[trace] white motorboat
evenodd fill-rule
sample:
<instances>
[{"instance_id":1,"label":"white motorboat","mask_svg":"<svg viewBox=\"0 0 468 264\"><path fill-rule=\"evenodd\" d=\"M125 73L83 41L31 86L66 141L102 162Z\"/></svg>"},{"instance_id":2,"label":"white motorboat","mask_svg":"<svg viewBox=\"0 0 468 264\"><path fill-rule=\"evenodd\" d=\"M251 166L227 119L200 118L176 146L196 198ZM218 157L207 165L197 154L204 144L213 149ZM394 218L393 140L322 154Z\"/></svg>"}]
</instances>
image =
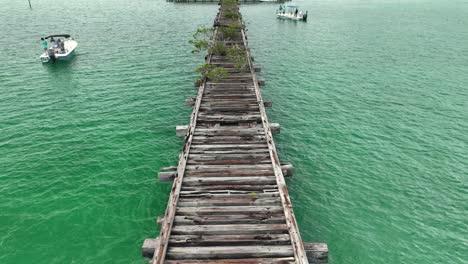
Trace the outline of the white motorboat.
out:
<instances>
[{"instance_id":1,"label":"white motorboat","mask_svg":"<svg viewBox=\"0 0 468 264\"><path fill-rule=\"evenodd\" d=\"M298 6L290 5L286 7L280 6L280 10L276 10L276 14L278 18L295 20L300 21L307 21L308 11L304 13L303 11L299 11Z\"/></svg>"},{"instance_id":2,"label":"white motorboat","mask_svg":"<svg viewBox=\"0 0 468 264\"><path fill-rule=\"evenodd\" d=\"M44 38L45 40L50 39L50 45L47 50L40 56L40 60L44 63L51 62L53 63L58 60L67 60L71 58L74 54L74 52L77 46L78 45L76 41L72 39L70 35L66 34L61 34L59 35L51 35Z\"/></svg>"}]
</instances>

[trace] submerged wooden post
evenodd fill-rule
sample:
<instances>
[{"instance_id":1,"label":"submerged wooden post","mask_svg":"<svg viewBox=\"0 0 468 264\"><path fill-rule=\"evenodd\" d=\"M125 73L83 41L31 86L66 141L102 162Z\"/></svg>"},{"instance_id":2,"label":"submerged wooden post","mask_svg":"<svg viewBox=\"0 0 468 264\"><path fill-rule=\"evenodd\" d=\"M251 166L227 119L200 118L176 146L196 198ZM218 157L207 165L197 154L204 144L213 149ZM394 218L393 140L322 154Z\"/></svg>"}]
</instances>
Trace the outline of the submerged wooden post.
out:
<instances>
[{"instance_id":1,"label":"submerged wooden post","mask_svg":"<svg viewBox=\"0 0 468 264\"><path fill-rule=\"evenodd\" d=\"M285 162L287 163L281 164L281 168L284 176L286 177L290 177L293 176L293 165L289 162Z\"/></svg>"},{"instance_id":2,"label":"submerged wooden post","mask_svg":"<svg viewBox=\"0 0 468 264\"><path fill-rule=\"evenodd\" d=\"M276 123L270 123L270 128L272 133L275 134L279 134L280 132L280 124Z\"/></svg>"},{"instance_id":3,"label":"submerged wooden post","mask_svg":"<svg viewBox=\"0 0 468 264\"><path fill-rule=\"evenodd\" d=\"M178 125L180 126L176 126L176 136L180 137L184 137L187 133L189 126L185 125Z\"/></svg>"},{"instance_id":4,"label":"submerged wooden post","mask_svg":"<svg viewBox=\"0 0 468 264\"><path fill-rule=\"evenodd\" d=\"M306 252L309 263L314 264L324 264L328 263L328 245L325 243L304 243L304 247Z\"/></svg>"},{"instance_id":5,"label":"submerged wooden post","mask_svg":"<svg viewBox=\"0 0 468 264\"><path fill-rule=\"evenodd\" d=\"M174 180L174 179L177 175L177 168L176 166L173 166L169 167L164 167L160 169L162 171L158 172L158 177L160 182L169 182Z\"/></svg>"},{"instance_id":6,"label":"submerged wooden post","mask_svg":"<svg viewBox=\"0 0 468 264\"><path fill-rule=\"evenodd\" d=\"M142 248L142 256L146 258L152 258L156 249L158 248L159 244L159 238L154 238L156 239L145 239Z\"/></svg>"}]
</instances>

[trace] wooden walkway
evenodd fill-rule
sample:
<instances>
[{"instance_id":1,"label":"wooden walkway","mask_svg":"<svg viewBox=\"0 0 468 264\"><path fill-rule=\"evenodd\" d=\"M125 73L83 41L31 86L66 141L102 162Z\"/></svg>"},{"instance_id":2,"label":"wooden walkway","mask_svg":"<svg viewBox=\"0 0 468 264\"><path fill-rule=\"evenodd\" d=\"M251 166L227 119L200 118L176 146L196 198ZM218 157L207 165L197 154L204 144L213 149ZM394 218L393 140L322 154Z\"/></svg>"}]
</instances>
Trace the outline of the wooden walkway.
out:
<instances>
[{"instance_id":1,"label":"wooden walkway","mask_svg":"<svg viewBox=\"0 0 468 264\"><path fill-rule=\"evenodd\" d=\"M327 245L322 243L302 243L283 174L289 174L290 166L281 166L272 136L272 128L268 121L259 85L264 83L257 79L255 72L260 70L253 65L247 44L247 39L241 19L231 19L224 16L222 3L215 21L215 40L224 43L227 47L235 45L246 50L248 66L246 70L238 70L226 56L216 56L209 54L206 59L209 64L224 67L229 73L228 77L218 82L214 82L203 80L198 90L198 96L193 102L193 109L190 126L179 127L177 133L185 135L185 141L177 166L160 173L160 178L174 181L165 215L157 220L162 230L158 238L145 240L143 247L143 256L151 258L151 264L200 263L308 263L326 263L328 254ZM236 23L240 25L237 36L225 39L219 29ZM238 3L235 9L239 15Z\"/></svg>"}]
</instances>

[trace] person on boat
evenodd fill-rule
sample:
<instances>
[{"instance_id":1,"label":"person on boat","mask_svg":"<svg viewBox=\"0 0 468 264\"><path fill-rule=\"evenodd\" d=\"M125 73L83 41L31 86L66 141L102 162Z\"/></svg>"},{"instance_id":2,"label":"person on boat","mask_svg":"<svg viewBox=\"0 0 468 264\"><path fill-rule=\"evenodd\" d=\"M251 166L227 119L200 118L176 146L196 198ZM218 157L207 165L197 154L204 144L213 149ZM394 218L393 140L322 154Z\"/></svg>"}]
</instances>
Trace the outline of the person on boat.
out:
<instances>
[{"instance_id":1,"label":"person on boat","mask_svg":"<svg viewBox=\"0 0 468 264\"><path fill-rule=\"evenodd\" d=\"M47 52L48 46L47 41L43 38L41 38L42 43L41 41L42 48L44 49L44 52Z\"/></svg>"},{"instance_id":2,"label":"person on boat","mask_svg":"<svg viewBox=\"0 0 468 264\"><path fill-rule=\"evenodd\" d=\"M50 41L51 41L51 45L54 49L55 48L57 47L57 43L53 37L52 37Z\"/></svg>"},{"instance_id":3,"label":"person on boat","mask_svg":"<svg viewBox=\"0 0 468 264\"><path fill-rule=\"evenodd\" d=\"M298 14L298 9L296 8L294 15L296 18Z\"/></svg>"},{"instance_id":4,"label":"person on boat","mask_svg":"<svg viewBox=\"0 0 468 264\"><path fill-rule=\"evenodd\" d=\"M57 48L60 48L61 46L61 39L58 39L57 42Z\"/></svg>"},{"instance_id":5,"label":"person on boat","mask_svg":"<svg viewBox=\"0 0 468 264\"><path fill-rule=\"evenodd\" d=\"M65 53L64 41L61 41L59 46L62 53Z\"/></svg>"}]
</instances>

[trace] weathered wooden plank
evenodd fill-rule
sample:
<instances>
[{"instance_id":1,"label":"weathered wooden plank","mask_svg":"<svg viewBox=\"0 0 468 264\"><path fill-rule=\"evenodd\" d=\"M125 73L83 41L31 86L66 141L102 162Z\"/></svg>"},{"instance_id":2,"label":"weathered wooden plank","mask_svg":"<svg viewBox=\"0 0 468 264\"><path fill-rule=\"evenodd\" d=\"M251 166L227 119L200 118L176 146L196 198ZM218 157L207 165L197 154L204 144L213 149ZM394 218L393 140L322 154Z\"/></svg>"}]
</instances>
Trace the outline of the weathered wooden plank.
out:
<instances>
[{"instance_id":1,"label":"weathered wooden plank","mask_svg":"<svg viewBox=\"0 0 468 264\"><path fill-rule=\"evenodd\" d=\"M224 235L247 234L277 234L288 233L288 228L286 224L233 224L229 225L177 225L173 226L171 235Z\"/></svg>"},{"instance_id":2,"label":"weathered wooden plank","mask_svg":"<svg viewBox=\"0 0 468 264\"><path fill-rule=\"evenodd\" d=\"M241 214L253 214L257 215L266 214L274 214L281 213L283 210L282 206L234 206L232 207L181 207L177 208L177 215L218 215Z\"/></svg>"},{"instance_id":3,"label":"weathered wooden plank","mask_svg":"<svg viewBox=\"0 0 468 264\"><path fill-rule=\"evenodd\" d=\"M209 247L170 247L167 253L168 259L212 259L235 258L256 258L267 257L271 258L278 257L290 257L294 255L292 247L287 245L277 246L270 245L272 246L237 246L215 247L217 246Z\"/></svg>"},{"instance_id":4,"label":"weathered wooden plank","mask_svg":"<svg viewBox=\"0 0 468 264\"><path fill-rule=\"evenodd\" d=\"M172 235L169 242L171 247L172 246L184 247L189 246L228 246L235 245L233 246L246 245L286 245L290 244L289 234L243 234L241 235Z\"/></svg>"},{"instance_id":5,"label":"weathered wooden plank","mask_svg":"<svg viewBox=\"0 0 468 264\"><path fill-rule=\"evenodd\" d=\"M207 224L211 225L222 224L278 224L285 224L285 219L284 215L280 214L272 215L262 214L258 215L254 214L237 214L235 215L215 215L193 216L176 216L174 220L176 225L196 225ZM182 206L181 204L178 205Z\"/></svg>"},{"instance_id":6,"label":"weathered wooden plank","mask_svg":"<svg viewBox=\"0 0 468 264\"><path fill-rule=\"evenodd\" d=\"M231 176L227 177L217 176L187 177L184 181L184 186L190 187L199 186L225 185L272 185L276 184L276 180L274 175L269 176L250 176L246 177L246 176L233 177Z\"/></svg>"},{"instance_id":7,"label":"weathered wooden plank","mask_svg":"<svg viewBox=\"0 0 468 264\"><path fill-rule=\"evenodd\" d=\"M246 154L225 154L225 156L204 154L192 154L189 156L188 165L216 165L229 164L227 165L236 164L271 164L270 156L260 153L260 155Z\"/></svg>"},{"instance_id":8,"label":"weathered wooden plank","mask_svg":"<svg viewBox=\"0 0 468 264\"><path fill-rule=\"evenodd\" d=\"M235 115L229 115L225 114L221 115L221 114L216 115L212 114L207 114L200 112L199 115L198 120L201 122L238 122L255 121L253 122L261 121L261 117L262 116L253 114Z\"/></svg>"},{"instance_id":9,"label":"weathered wooden plank","mask_svg":"<svg viewBox=\"0 0 468 264\"><path fill-rule=\"evenodd\" d=\"M192 146L193 149L202 149L211 150L218 149L222 150L237 149L257 149L262 148L264 149L267 145L267 143L257 144L195 144L195 142Z\"/></svg>"},{"instance_id":10,"label":"weathered wooden plank","mask_svg":"<svg viewBox=\"0 0 468 264\"><path fill-rule=\"evenodd\" d=\"M241 127L231 128L219 127L219 129L213 128L208 128L196 127L198 128L194 131L196 135L241 135L239 136L246 135L264 135L264 133L263 128L259 127L250 128L248 127Z\"/></svg>"},{"instance_id":11,"label":"weathered wooden plank","mask_svg":"<svg viewBox=\"0 0 468 264\"><path fill-rule=\"evenodd\" d=\"M270 190L276 189L278 187L275 185L237 185L233 184L229 185L228 184L224 184L222 185L218 185L196 186L183 186L182 189L184 191L200 191L221 190L229 190L233 191L237 190L250 191L264 191L265 189Z\"/></svg>"},{"instance_id":12,"label":"weathered wooden plank","mask_svg":"<svg viewBox=\"0 0 468 264\"><path fill-rule=\"evenodd\" d=\"M213 190L215 191L192 191L182 192L180 196L180 197L191 198L198 198L221 197L232 197L230 198L239 197L250 197L253 195L258 198L267 197L279 197L279 193L276 189L276 191L261 192L255 192L252 194L254 192L245 191L227 191L223 190L219 191Z\"/></svg>"},{"instance_id":13,"label":"weathered wooden plank","mask_svg":"<svg viewBox=\"0 0 468 264\"><path fill-rule=\"evenodd\" d=\"M164 263L169 264L291 264L295 262L293 257L286 257L284 258L261 258L239 259L233 259L211 260L207 259L199 260L169 260Z\"/></svg>"},{"instance_id":14,"label":"weathered wooden plank","mask_svg":"<svg viewBox=\"0 0 468 264\"><path fill-rule=\"evenodd\" d=\"M268 153L268 150L264 148L254 149L205 149L201 148L199 149L193 149L192 148L191 153L198 154L247 154L264 153Z\"/></svg>"},{"instance_id":15,"label":"weathered wooden plank","mask_svg":"<svg viewBox=\"0 0 468 264\"><path fill-rule=\"evenodd\" d=\"M208 198L200 199L179 199L179 207L187 207L206 206L204 207L213 206L251 206L276 205L280 205L281 200L278 198L261 198L254 197L250 198L216 198L206 199Z\"/></svg>"},{"instance_id":16,"label":"weathered wooden plank","mask_svg":"<svg viewBox=\"0 0 468 264\"><path fill-rule=\"evenodd\" d=\"M214 171L210 171L190 170L186 171L186 176L208 176L206 177L212 176L221 177L223 176L228 177L226 176L235 177L240 177L261 176L274 176L274 172L272 169L268 170L264 169L266 170L232 170Z\"/></svg>"},{"instance_id":17,"label":"weathered wooden plank","mask_svg":"<svg viewBox=\"0 0 468 264\"><path fill-rule=\"evenodd\" d=\"M271 164L262 164L234 165L230 165L225 164L221 165L187 165L186 168L188 170L196 170L209 172L207 171L213 171L218 172L226 170L250 170L248 171L257 170L263 170L270 169L272 168Z\"/></svg>"}]
</instances>

